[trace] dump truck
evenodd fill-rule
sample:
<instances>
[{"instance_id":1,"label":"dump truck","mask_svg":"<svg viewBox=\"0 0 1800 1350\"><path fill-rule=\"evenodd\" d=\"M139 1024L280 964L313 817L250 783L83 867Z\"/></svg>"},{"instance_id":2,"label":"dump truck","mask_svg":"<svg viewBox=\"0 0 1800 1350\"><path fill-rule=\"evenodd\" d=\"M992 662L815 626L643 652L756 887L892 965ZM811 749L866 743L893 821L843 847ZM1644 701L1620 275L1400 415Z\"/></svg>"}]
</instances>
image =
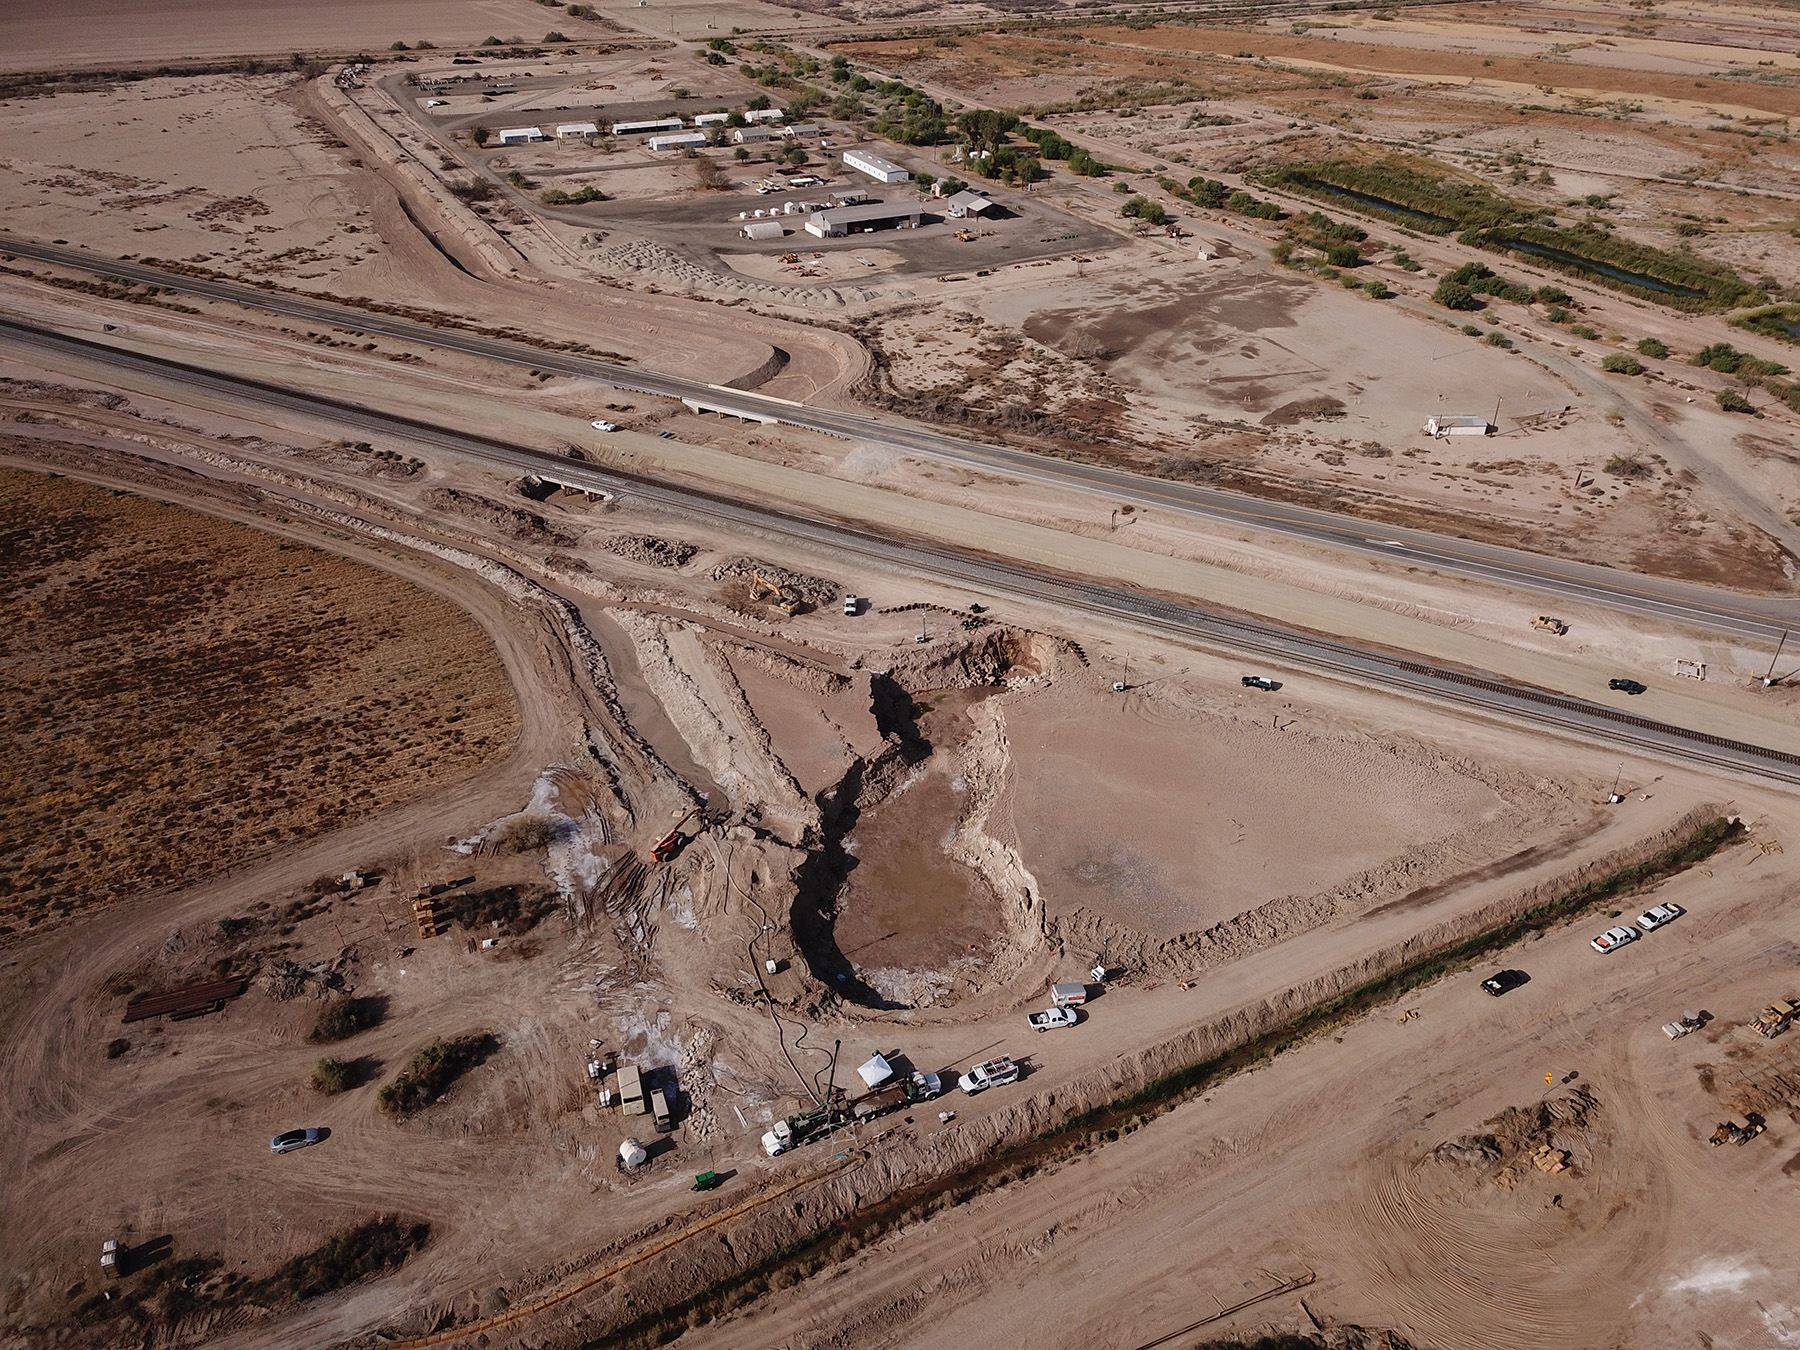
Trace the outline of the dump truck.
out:
<instances>
[{"instance_id":1,"label":"dump truck","mask_svg":"<svg viewBox=\"0 0 1800 1350\"><path fill-rule=\"evenodd\" d=\"M942 1095L942 1084L939 1075L915 1072L908 1077L857 1099L851 1106L851 1117L857 1121L871 1120L912 1105L934 1099Z\"/></svg>"},{"instance_id":2,"label":"dump truck","mask_svg":"<svg viewBox=\"0 0 1800 1350\"><path fill-rule=\"evenodd\" d=\"M1568 628L1567 623L1557 618L1546 615L1538 615L1529 620L1532 627L1559 636L1566 635Z\"/></svg>"},{"instance_id":3,"label":"dump truck","mask_svg":"<svg viewBox=\"0 0 1800 1350\"><path fill-rule=\"evenodd\" d=\"M1792 1000L1781 1000L1770 1005L1752 1023L1758 1034L1768 1039L1772 1039L1786 1032L1800 1012L1800 1007Z\"/></svg>"}]
</instances>

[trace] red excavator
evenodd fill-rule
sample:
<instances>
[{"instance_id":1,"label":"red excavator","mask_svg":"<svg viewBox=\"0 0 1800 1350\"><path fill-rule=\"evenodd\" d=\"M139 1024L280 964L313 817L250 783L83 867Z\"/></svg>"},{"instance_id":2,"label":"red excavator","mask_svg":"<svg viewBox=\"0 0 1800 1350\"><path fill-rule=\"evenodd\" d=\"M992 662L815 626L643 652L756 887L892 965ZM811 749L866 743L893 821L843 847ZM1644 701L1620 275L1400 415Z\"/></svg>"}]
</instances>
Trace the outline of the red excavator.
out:
<instances>
[{"instance_id":1,"label":"red excavator","mask_svg":"<svg viewBox=\"0 0 1800 1350\"><path fill-rule=\"evenodd\" d=\"M665 835L654 844L651 850L651 860L658 864L667 862L677 855L686 840L681 831L688 822L700 816L704 808L701 804L694 807Z\"/></svg>"}]
</instances>

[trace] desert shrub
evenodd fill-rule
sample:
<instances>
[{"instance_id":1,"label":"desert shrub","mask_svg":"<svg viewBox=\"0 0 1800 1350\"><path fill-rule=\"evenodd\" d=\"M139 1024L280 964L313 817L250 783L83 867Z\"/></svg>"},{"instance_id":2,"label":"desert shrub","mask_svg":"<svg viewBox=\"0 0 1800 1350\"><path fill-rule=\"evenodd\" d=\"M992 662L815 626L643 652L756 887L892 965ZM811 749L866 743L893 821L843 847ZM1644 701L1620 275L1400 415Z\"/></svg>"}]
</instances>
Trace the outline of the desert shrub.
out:
<instances>
[{"instance_id":1,"label":"desert shrub","mask_svg":"<svg viewBox=\"0 0 1800 1350\"><path fill-rule=\"evenodd\" d=\"M1557 286L1546 284L1538 287L1535 294L1537 300L1548 305L1567 305L1572 298L1569 293Z\"/></svg>"},{"instance_id":2,"label":"desert shrub","mask_svg":"<svg viewBox=\"0 0 1800 1350\"><path fill-rule=\"evenodd\" d=\"M1587 325L1574 325L1570 331L1574 336L1590 341L1596 341L1599 337L1598 331Z\"/></svg>"},{"instance_id":3,"label":"desert shrub","mask_svg":"<svg viewBox=\"0 0 1800 1350\"><path fill-rule=\"evenodd\" d=\"M221 935L229 939L250 928L254 925L254 920L246 917L225 917L216 921L216 926Z\"/></svg>"},{"instance_id":4,"label":"desert shrub","mask_svg":"<svg viewBox=\"0 0 1800 1350\"><path fill-rule=\"evenodd\" d=\"M558 189L548 189L540 194L540 200L544 205L553 206L588 203L607 200L603 192L591 186L582 188L573 193Z\"/></svg>"},{"instance_id":5,"label":"desert shrub","mask_svg":"<svg viewBox=\"0 0 1800 1350\"><path fill-rule=\"evenodd\" d=\"M310 1081L315 1090L326 1095L335 1095L354 1087L354 1071L349 1063L338 1059L326 1057L319 1060Z\"/></svg>"},{"instance_id":6,"label":"desert shrub","mask_svg":"<svg viewBox=\"0 0 1800 1350\"><path fill-rule=\"evenodd\" d=\"M1570 313L1567 309L1560 306L1552 306L1547 311L1546 317L1552 322L1559 324L1566 323L1570 317Z\"/></svg>"},{"instance_id":7,"label":"desert shrub","mask_svg":"<svg viewBox=\"0 0 1800 1350\"><path fill-rule=\"evenodd\" d=\"M1451 310L1464 311L1480 309L1481 303L1467 286L1449 279L1445 279L1439 283L1431 298L1435 302Z\"/></svg>"},{"instance_id":8,"label":"desert shrub","mask_svg":"<svg viewBox=\"0 0 1800 1350\"><path fill-rule=\"evenodd\" d=\"M409 1256L423 1248L430 1236L430 1225L424 1222L405 1224L393 1216L386 1216L334 1234L323 1245L284 1264L269 1279L259 1282L259 1292L273 1297L268 1301L305 1300L346 1287L366 1277L399 1268Z\"/></svg>"},{"instance_id":9,"label":"desert shrub","mask_svg":"<svg viewBox=\"0 0 1800 1350\"><path fill-rule=\"evenodd\" d=\"M1730 412L1749 414L1754 414L1756 410L1749 400L1733 390L1723 390L1716 395L1716 400L1721 409Z\"/></svg>"},{"instance_id":10,"label":"desert shrub","mask_svg":"<svg viewBox=\"0 0 1800 1350\"><path fill-rule=\"evenodd\" d=\"M1603 470L1610 475L1626 480L1639 480L1650 476L1652 471L1648 465L1635 454L1612 455L1603 466Z\"/></svg>"},{"instance_id":11,"label":"desert shrub","mask_svg":"<svg viewBox=\"0 0 1800 1350\"><path fill-rule=\"evenodd\" d=\"M1189 180L1189 191L1196 204L1206 208L1217 209L1223 206L1229 193L1227 186L1222 182L1197 176Z\"/></svg>"},{"instance_id":12,"label":"desert shrub","mask_svg":"<svg viewBox=\"0 0 1800 1350\"><path fill-rule=\"evenodd\" d=\"M471 129L470 136L476 146L485 146L491 135L490 129L484 126L477 126Z\"/></svg>"},{"instance_id":13,"label":"desert shrub","mask_svg":"<svg viewBox=\"0 0 1800 1350\"><path fill-rule=\"evenodd\" d=\"M1642 374L1645 368L1641 362L1629 354L1621 352L1615 352L1606 356L1601 363L1601 369L1607 372L1633 376Z\"/></svg>"},{"instance_id":14,"label":"desert shrub","mask_svg":"<svg viewBox=\"0 0 1800 1350\"><path fill-rule=\"evenodd\" d=\"M1127 217L1134 217L1154 226L1162 226L1168 223L1167 212L1161 205L1141 195L1132 196L1121 208L1120 215Z\"/></svg>"},{"instance_id":15,"label":"desert shrub","mask_svg":"<svg viewBox=\"0 0 1800 1350\"><path fill-rule=\"evenodd\" d=\"M315 1043L329 1043L344 1040L379 1023L385 1010L381 998L359 998L343 995L329 1000L319 1013L308 1039Z\"/></svg>"},{"instance_id":16,"label":"desert shrub","mask_svg":"<svg viewBox=\"0 0 1800 1350\"><path fill-rule=\"evenodd\" d=\"M1363 261L1360 250L1352 243L1341 243L1330 248L1327 253L1327 260L1332 266L1346 268L1359 266Z\"/></svg>"},{"instance_id":17,"label":"desert shrub","mask_svg":"<svg viewBox=\"0 0 1800 1350\"><path fill-rule=\"evenodd\" d=\"M1663 342L1653 337L1647 337L1639 340L1635 347L1640 355L1656 359L1663 359L1669 356L1669 349Z\"/></svg>"},{"instance_id":18,"label":"desert shrub","mask_svg":"<svg viewBox=\"0 0 1800 1350\"><path fill-rule=\"evenodd\" d=\"M1510 349L1513 344L1507 336L1497 331L1491 331L1485 336L1487 345L1499 348Z\"/></svg>"},{"instance_id":19,"label":"desert shrub","mask_svg":"<svg viewBox=\"0 0 1800 1350\"><path fill-rule=\"evenodd\" d=\"M439 903L439 913L465 931L497 930L509 936L522 936L556 911L561 899L556 889L547 885L512 884L493 887L484 890L455 893L442 897Z\"/></svg>"},{"instance_id":20,"label":"desert shrub","mask_svg":"<svg viewBox=\"0 0 1800 1350\"><path fill-rule=\"evenodd\" d=\"M1483 335L1483 331L1478 325L1472 324L1463 324L1460 330L1464 335L1474 337L1479 337Z\"/></svg>"},{"instance_id":21,"label":"desert shrub","mask_svg":"<svg viewBox=\"0 0 1800 1350\"><path fill-rule=\"evenodd\" d=\"M486 1060L499 1047L496 1038L488 1033L476 1033L447 1041L439 1038L417 1052L406 1069L381 1088L376 1100L379 1108L391 1116L404 1117L425 1109L440 1099L460 1076Z\"/></svg>"},{"instance_id":22,"label":"desert shrub","mask_svg":"<svg viewBox=\"0 0 1800 1350\"><path fill-rule=\"evenodd\" d=\"M1385 282L1377 278L1364 284L1363 289L1371 297L1377 299L1389 298L1390 292Z\"/></svg>"},{"instance_id":23,"label":"desert shrub","mask_svg":"<svg viewBox=\"0 0 1800 1350\"><path fill-rule=\"evenodd\" d=\"M554 837L553 825L549 817L541 815L521 815L513 818L501 830L496 841L501 848L513 853L528 853L547 847Z\"/></svg>"}]
</instances>

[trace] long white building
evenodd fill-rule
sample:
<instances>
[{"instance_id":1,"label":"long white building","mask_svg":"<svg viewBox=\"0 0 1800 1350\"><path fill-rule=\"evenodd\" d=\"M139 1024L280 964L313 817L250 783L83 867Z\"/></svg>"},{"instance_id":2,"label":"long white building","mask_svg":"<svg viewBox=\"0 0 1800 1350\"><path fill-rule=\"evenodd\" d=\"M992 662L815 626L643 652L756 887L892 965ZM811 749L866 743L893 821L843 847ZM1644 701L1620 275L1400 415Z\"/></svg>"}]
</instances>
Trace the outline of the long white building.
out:
<instances>
[{"instance_id":1,"label":"long white building","mask_svg":"<svg viewBox=\"0 0 1800 1350\"><path fill-rule=\"evenodd\" d=\"M844 150L841 158L845 166L862 172L886 184L906 182L912 176L910 171L872 152L861 149Z\"/></svg>"}]
</instances>

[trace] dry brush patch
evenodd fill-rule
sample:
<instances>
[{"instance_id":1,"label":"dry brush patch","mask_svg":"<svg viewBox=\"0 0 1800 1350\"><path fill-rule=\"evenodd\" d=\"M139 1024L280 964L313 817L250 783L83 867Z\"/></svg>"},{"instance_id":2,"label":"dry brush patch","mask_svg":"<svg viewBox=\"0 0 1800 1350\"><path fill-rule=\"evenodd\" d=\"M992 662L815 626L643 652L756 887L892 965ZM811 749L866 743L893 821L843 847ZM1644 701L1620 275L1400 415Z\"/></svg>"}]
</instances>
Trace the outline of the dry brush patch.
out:
<instances>
[{"instance_id":1,"label":"dry brush patch","mask_svg":"<svg viewBox=\"0 0 1800 1350\"><path fill-rule=\"evenodd\" d=\"M362 819L501 756L518 733L517 709L493 645L454 604L315 549L138 496L29 472L0 471L0 550L8 570L0 664L0 707L12 752L0 777L0 938L139 891L185 884L236 860Z\"/></svg>"}]
</instances>

